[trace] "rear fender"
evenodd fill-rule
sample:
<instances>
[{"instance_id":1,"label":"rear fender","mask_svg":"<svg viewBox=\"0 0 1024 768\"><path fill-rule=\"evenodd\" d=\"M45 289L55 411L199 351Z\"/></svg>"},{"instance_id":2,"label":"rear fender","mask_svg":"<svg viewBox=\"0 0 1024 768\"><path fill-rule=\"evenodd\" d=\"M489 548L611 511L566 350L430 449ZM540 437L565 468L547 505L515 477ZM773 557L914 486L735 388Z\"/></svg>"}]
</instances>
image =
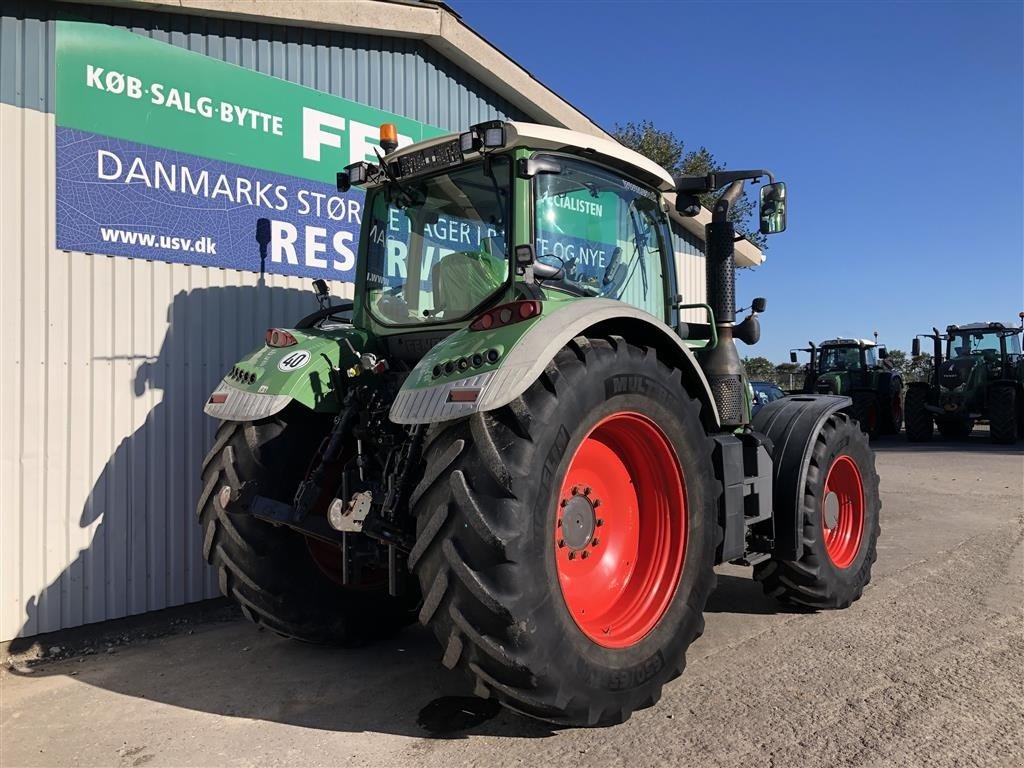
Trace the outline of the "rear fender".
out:
<instances>
[{"instance_id":1,"label":"rear fender","mask_svg":"<svg viewBox=\"0 0 1024 768\"><path fill-rule=\"evenodd\" d=\"M326 329L293 329L289 331L298 341L295 345L277 348L264 345L233 365L203 407L206 414L218 419L232 421L253 421L269 417L281 411L292 402L298 402L314 411L335 412L341 408L334 390L330 373L332 368L346 370L357 361L345 340L359 351L365 351L369 342L367 333L349 326Z\"/></svg>"},{"instance_id":2,"label":"rear fender","mask_svg":"<svg viewBox=\"0 0 1024 768\"><path fill-rule=\"evenodd\" d=\"M773 557L784 560L800 560L803 548L800 513L800 507L807 478L807 472L816 437L829 416L852 404L850 397L831 395L793 395L771 402L760 409L753 419L753 428L766 437L772 446L773 476L773 511L775 538Z\"/></svg>"},{"instance_id":3,"label":"rear fender","mask_svg":"<svg viewBox=\"0 0 1024 768\"><path fill-rule=\"evenodd\" d=\"M489 331L459 330L434 347L415 367L396 398L390 413L392 421L402 424L420 424L451 420L479 412L493 411L510 403L526 391L560 350L576 336L619 335L636 344L656 348L660 356L682 370L684 387L705 406L702 416L709 431L718 428L718 414L706 379L693 353L669 327L653 316L626 303L603 298L584 298L571 301L545 301L541 315L529 320ZM493 349L499 351L500 359L494 364L472 365L473 357ZM477 390L475 402L457 402L468 391ZM450 375L443 372L447 363L453 363L454 369ZM471 364L460 372L458 367L465 360Z\"/></svg>"}]
</instances>

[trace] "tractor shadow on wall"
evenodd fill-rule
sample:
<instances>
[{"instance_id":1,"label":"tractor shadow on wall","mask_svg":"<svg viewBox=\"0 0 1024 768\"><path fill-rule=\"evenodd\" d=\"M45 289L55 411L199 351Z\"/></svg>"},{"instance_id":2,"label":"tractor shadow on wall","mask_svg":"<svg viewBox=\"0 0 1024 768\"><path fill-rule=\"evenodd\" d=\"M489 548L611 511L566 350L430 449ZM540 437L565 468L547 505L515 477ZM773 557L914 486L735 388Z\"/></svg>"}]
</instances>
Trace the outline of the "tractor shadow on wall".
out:
<instances>
[{"instance_id":1,"label":"tractor shadow on wall","mask_svg":"<svg viewBox=\"0 0 1024 768\"><path fill-rule=\"evenodd\" d=\"M336 731L379 731L419 737L460 738L468 733L531 737L551 735L552 728L495 708L492 702L471 699L472 685L441 666L438 644L426 630L411 626L384 644L349 650L314 646L280 638L240 618L195 624L193 629L165 625L140 632L110 627L149 619L145 616L61 632L38 633L62 623L87 623L220 595L202 556L201 531L194 518L201 464L217 425L202 413L205 401L230 364L252 350L267 325L290 325L314 308L312 292L259 285L200 288L176 294L167 310L168 327L157 358L114 355L132 375L116 385L124 388L110 405L129 403L139 410L148 391L155 390L160 401L148 411L141 426L121 441L96 478L78 517L79 528L95 527L91 542L53 581L28 600L19 636L9 644L11 654L44 655L56 645L71 659L35 662L29 679L74 673L74 680L136 698L228 717L241 717ZM66 613L75 600L80 616Z\"/></svg>"}]
</instances>

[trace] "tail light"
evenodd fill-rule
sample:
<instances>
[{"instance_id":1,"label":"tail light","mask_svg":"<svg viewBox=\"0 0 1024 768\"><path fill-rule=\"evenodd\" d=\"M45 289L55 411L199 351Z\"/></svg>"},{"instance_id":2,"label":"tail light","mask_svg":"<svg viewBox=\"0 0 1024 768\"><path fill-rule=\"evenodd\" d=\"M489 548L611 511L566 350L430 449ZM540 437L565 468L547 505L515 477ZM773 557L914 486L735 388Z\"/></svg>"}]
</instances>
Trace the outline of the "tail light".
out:
<instances>
[{"instance_id":1,"label":"tail light","mask_svg":"<svg viewBox=\"0 0 1024 768\"><path fill-rule=\"evenodd\" d=\"M265 342L268 347L279 348L292 346L298 343L297 339L293 335L287 331L280 329L273 328L266 331Z\"/></svg>"},{"instance_id":2,"label":"tail light","mask_svg":"<svg viewBox=\"0 0 1024 768\"><path fill-rule=\"evenodd\" d=\"M517 323L540 315L542 311L542 303L534 300L523 300L499 305L483 313L473 320L469 326L470 330L475 331L488 330Z\"/></svg>"}]
</instances>

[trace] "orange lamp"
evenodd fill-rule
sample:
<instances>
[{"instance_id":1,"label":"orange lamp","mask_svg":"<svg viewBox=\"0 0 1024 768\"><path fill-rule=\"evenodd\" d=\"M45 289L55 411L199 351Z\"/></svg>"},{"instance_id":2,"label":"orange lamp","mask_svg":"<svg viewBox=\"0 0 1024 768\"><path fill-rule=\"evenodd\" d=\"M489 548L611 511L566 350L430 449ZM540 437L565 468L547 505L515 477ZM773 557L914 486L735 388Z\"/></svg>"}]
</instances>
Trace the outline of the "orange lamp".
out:
<instances>
[{"instance_id":1,"label":"orange lamp","mask_svg":"<svg viewBox=\"0 0 1024 768\"><path fill-rule=\"evenodd\" d=\"M398 146L398 139L397 126L392 123L384 123L380 125L380 130L379 134L380 138L379 143L386 153L394 151Z\"/></svg>"}]
</instances>

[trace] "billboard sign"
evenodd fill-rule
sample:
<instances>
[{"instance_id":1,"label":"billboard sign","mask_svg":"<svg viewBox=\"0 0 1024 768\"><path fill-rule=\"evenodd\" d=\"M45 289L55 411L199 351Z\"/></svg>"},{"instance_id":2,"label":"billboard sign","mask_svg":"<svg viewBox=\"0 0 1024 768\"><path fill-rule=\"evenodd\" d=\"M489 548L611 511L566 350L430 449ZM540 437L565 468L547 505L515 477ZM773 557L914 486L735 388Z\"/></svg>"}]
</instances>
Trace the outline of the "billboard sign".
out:
<instances>
[{"instance_id":1,"label":"billboard sign","mask_svg":"<svg viewBox=\"0 0 1024 768\"><path fill-rule=\"evenodd\" d=\"M214 267L353 281L364 194L357 189L341 195L335 188L335 173L353 161L372 160L381 122L396 123L401 145L443 134L440 129L122 30L95 23L60 21L57 28L56 139L57 248Z\"/></svg>"}]
</instances>

